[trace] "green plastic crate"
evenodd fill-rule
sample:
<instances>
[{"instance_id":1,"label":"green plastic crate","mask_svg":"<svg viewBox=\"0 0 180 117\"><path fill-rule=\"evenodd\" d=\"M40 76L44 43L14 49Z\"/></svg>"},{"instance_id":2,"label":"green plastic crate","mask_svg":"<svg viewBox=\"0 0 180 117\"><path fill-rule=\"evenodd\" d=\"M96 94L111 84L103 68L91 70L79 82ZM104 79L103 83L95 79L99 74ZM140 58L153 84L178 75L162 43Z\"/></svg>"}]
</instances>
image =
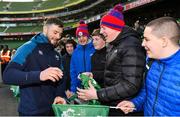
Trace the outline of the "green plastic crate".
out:
<instances>
[{"instance_id":1,"label":"green plastic crate","mask_svg":"<svg viewBox=\"0 0 180 117\"><path fill-rule=\"evenodd\" d=\"M55 115L55 116L66 117L75 117L79 116L77 117L81 116L79 117L91 116L95 117L108 116L109 110L109 106L95 105L66 105L58 104L54 104L52 105Z\"/></svg>"}]
</instances>

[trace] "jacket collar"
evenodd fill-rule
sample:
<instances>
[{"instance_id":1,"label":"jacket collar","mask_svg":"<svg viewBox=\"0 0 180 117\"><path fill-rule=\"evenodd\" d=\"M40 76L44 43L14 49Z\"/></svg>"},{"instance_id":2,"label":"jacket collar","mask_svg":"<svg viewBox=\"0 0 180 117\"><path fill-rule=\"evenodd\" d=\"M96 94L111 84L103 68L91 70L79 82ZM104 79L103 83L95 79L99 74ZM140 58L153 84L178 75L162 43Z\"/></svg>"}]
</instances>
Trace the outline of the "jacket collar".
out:
<instances>
[{"instance_id":1,"label":"jacket collar","mask_svg":"<svg viewBox=\"0 0 180 117\"><path fill-rule=\"evenodd\" d=\"M38 46L42 46L44 48L52 50L54 49L54 47L51 43L50 45L48 38L42 33L40 33L36 35L30 40L36 43L37 43L41 44Z\"/></svg>"},{"instance_id":2,"label":"jacket collar","mask_svg":"<svg viewBox=\"0 0 180 117\"><path fill-rule=\"evenodd\" d=\"M115 45L115 46L122 42L123 41L125 41L123 40L130 36L133 36L139 38L140 36L135 30L127 26L126 26L122 29L122 33L121 31L118 36L117 35L116 39L109 43L111 45Z\"/></svg>"},{"instance_id":3,"label":"jacket collar","mask_svg":"<svg viewBox=\"0 0 180 117\"><path fill-rule=\"evenodd\" d=\"M92 41L91 41L85 45L81 45L79 44L78 43L77 48L92 48L93 46Z\"/></svg>"},{"instance_id":4,"label":"jacket collar","mask_svg":"<svg viewBox=\"0 0 180 117\"><path fill-rule=\"evenodd\" d=\"M40 33L36 35L32 38L32 41L35 41L37 43L49 43L49 41L47 37L42 33Z\"/></svg>"},{"instance_id":5,"label":"jacket collar","mask_svg":"<svg viewBox=\"0 0 180 117\"><path fill-rule=\"evenodd\" d=\"M106 46L101 49L100 50L96 50L97 53L106 52Z\"/></svg>"},{"instance_id":6,"label":"jacket collar","mask_svg":"<svg viewBox=\"0 0 180 117\"><path fill-rule=\"evenodd\" d=\"M161 59L159 61L165 64L172 64L173 65L177 63L178 60L179 62L180 54L180 48L179 50L169 57Z\"/></svg>"}]
</instances>

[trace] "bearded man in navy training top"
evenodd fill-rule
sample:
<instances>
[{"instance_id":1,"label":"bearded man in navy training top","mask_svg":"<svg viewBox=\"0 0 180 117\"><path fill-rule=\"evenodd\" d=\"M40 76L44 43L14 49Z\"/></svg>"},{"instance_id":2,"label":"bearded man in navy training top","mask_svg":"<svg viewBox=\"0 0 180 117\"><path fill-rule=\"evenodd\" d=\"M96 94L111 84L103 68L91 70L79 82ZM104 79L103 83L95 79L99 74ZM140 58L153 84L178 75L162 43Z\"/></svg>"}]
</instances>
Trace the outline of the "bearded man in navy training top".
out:
<instances>
[{"instance_id":1,"label":"bearded man in navy training top","mask_svg":"<svg viewBox=\"0 0 180 117\"><path fill-rule=\"evenodd\" d=\"M65 87L62 70L60 69L61 63L61 59L58 53L54 49L58 44L60 40L63 30L63 25L59 18L49 18L45 23L43 27L43 32L36 35L29 41L24 44L19 48L11 61L6 68L4 72L3 79L4 83L12 85L20 85L20 98L19 107L18 111L20 116L25 116L29 115L34 116L47 116L54 115L52 108L52 104L58 104L56 103L65 104L66 102L63 97L65 96Z\"/></svg>"}]
</instances>

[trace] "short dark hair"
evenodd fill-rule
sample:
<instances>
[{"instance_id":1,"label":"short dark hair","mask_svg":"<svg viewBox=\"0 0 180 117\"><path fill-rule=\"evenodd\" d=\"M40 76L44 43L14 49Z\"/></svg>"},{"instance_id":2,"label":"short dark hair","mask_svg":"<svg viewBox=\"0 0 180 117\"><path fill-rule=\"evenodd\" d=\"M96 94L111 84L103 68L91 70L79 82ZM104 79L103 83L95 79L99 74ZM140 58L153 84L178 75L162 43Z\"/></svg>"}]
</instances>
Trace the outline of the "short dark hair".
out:
<instances>
[{"instance_id":1,"label":"short dark hair","mask_svg":"<svg viewBox=\"0 0 180 117\"><path fill-rule=\"evenodd\" d=\"M63 24L61 20L58 18L49 18L45 20L44 25L49 25L53 24L57 25L62 28L63 28Z\"/></svg>"},{"instance_id":2,"label":"short dark hair","mask_svg":"<svg viewBox=\"0 0 180 117\"><path fill-rule=\"evenodd\" d=\"M155 36L159 37L163 37L164 36L168 38L173 42L177 44L179 42L180 36L180 27L175 19L171 17L160 17L160 18L153 20L146 25L146 27L151 27L152 29L151 34L152 32Z\"/></svg>"},{"instance_id":3,"label":"short dark hair","mask_svg":"<svg viewBox=\"0 0 180 117\"><path fill-rule=\"evenodd\" d=\"M92 36L100 36L104 41L105 39L104 34L103 36L100 32L100 29L98 28L99 29L94 29L93 34L92 32Z\"/></svg>"},{"instance_id":4,"label":"short dark hair","mask_svg":"<svg viewBox=\"0 0 180 117\"><path fill-rule=\"evenodd\" d=\"M73 39L69 39L65 42L65 46L68 44L72 44L74 49L75 49L77 44Z\"/></svg>"}]
</instances>

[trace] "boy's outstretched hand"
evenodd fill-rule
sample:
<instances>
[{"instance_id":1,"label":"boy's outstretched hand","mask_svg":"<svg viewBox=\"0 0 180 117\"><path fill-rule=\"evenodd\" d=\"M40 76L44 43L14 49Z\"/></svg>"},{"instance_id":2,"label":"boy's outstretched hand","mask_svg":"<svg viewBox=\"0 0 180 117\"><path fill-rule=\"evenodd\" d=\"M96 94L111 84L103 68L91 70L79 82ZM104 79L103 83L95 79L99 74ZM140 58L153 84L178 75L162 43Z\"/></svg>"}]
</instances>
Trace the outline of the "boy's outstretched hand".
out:
<instances>
[{"instance_id":1,"label":"boy's outstretched hand","mask_svg":"<svg viewBox=\"0 0 180 117\"><path fill-rule=\"evenodd\" d=\"M136 110L135 105L130 101L124 101L120 102L117 106L118 107L126 114L128 114L130 112L134 112L132 111Z\"/></svg>"}]
</instances>

